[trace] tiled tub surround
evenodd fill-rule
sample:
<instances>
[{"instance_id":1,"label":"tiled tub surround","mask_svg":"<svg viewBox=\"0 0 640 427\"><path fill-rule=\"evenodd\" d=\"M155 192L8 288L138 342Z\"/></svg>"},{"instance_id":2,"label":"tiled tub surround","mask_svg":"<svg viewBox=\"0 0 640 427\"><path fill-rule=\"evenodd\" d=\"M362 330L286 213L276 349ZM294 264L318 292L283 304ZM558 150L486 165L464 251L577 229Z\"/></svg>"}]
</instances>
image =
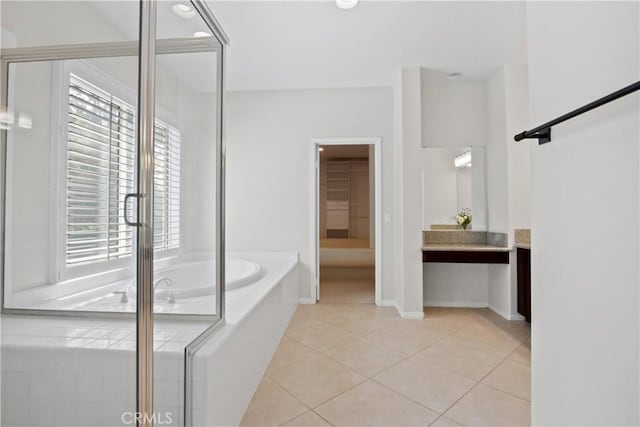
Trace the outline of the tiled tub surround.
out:
<instances>
[{"instance_id":1,"label":"tiled tub surround","mask_svg":"<svg viewBox=\"0 0 640 427\"><path fill-rule=\"evenodd\" d=\"M135 410L135 322L131 319L101 319L4 315L2 319L2 400L1 425L74 426L122 426L121 413ZM268 351L263 355L268 360L260 363L232 353L221 367L216 364L228 353L229 343L242 342L249 353L256 353L250 343L256 339L251 329L240 337L238 325L257 316L261 327L268 331L283 329L295 307L297 284L297 254L247 254L247 258L259 262L265 273L258 282L226 293L227 326L211 337L195 358L194 377L199 380L194 386L194 412L199 413L194 426L214 425L202 419L212 412L211 404L219 399L223 383L227 387L223 376L232 374L236 380L250 385L251 372L255 373L257 384L271 355ZM210 324L201 322L158 321L154 329L154 403L156 412L172 412L173 425L183 425L184 348ZM264 334L260 337L264 345L261 349L277 346L280 336ZM249 404L250 394L241 411ZM215 369L205 369L213 364Z\"/></svg>"},{"instance_id":2,"label":"tiled tub surround","mask_svg":"<svg viewBox=\"0 0 640 427\"><path fill-rule=\"evenodd\" d=\"M2 425L59 426L114 426L123 425L120 419L122 412L135 410L135 335L135 321L122 319L96 320L81 318L60 318L32 316L2 316ZM156 410L170 413L178 426L182 416L183 358L185 346L207 327L206 323L156 322L154 335L155 393Z\"/></svg>"},{"instance_id":3,"label":"tiled tub surround","mask_svg":"<svg viewBox=\"0 0 640 427\"><path fill-rule=\"evenodd\" d=\"M265 278L274 284L250 292L250 286L237 291L246 291L236 305L227 303L227 323L195 354L193 370L195 380L193 384L194 402L194 425L203 427L220 426L235 426L239 424L260 382L296 308L298 300L299 272L297 254L274 254L272 260L262 259L261 264L267 272ZM248 306L254 307L248 311L243 308Z\"/></svg>"},{"instance_id":4,"label":"tiled tub surround","mask_svg":"<svg viewBox=\"0 0 640 427\"><path fill-rule=\"evenodd\" d=\"M500 233L481 231L447 230L429 230L423 232L423 250L456 251L454 250L467 251L476 251L480 250L495 251L501 250L508 251L507 243L508 238L506 233Z\"/></svg>"}]
</instances>

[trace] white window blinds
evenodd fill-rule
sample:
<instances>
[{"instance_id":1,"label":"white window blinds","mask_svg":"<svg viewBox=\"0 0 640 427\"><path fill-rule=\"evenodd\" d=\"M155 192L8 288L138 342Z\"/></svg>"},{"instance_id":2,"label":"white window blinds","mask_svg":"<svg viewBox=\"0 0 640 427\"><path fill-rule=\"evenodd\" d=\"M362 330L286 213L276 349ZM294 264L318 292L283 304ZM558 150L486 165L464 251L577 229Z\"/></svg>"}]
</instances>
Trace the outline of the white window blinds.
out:
<instances>
[{"instance_id":1,"label":"white window blinds","mask_svg":"<svg viewBox=\"0 0 640 427\"><path fill-rule=\"evenodd\" d=\"M67 160L66 235L66 266L109 261L129 256L133 253L134 228L126 225L124 219L124 196L135 191L135 109L129 104L75 75L70 73L69 97ZM155 163L154 168L155 189L154 236L156 250L165 250L179 247L180 234L180 135L178 130L160 121L156 121ZM131 219L135 216L130 205L128 215Z\"/></svg>"},{"instance_id":2,"label":"white window blinds","mask_svg":"<svg viewBox=\"0 0 640 427\"><path fill-rule=\"evenodd\" d=\"M156 119L155 124L154 159L154 249L158 251L179 248L180 239L180 134L178 130Z\"/></svg>"}]
</instances>

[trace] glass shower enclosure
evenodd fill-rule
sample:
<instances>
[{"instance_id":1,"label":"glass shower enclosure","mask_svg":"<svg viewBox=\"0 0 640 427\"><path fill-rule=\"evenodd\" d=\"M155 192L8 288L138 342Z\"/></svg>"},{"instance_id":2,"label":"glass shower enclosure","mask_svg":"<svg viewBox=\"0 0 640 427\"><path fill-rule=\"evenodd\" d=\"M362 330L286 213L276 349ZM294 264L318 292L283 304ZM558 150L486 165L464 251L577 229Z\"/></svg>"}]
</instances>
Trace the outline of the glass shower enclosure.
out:
<instances>
[{"instance_id":1,"label":"glass shower enclosure","mask_svg":"<svg viewBox=\"0 0 640 427\"><path fill-rule=\"evenodd\" d=\"M0 7L2 22L0 134L2 254L2 333L0 340L2 351L2 425L193 425L191 370L192 356L224 320L224 156L222 128L224 60L227 37L204 2L92 1L3 1Z\"/></svg>"}]
</instances>

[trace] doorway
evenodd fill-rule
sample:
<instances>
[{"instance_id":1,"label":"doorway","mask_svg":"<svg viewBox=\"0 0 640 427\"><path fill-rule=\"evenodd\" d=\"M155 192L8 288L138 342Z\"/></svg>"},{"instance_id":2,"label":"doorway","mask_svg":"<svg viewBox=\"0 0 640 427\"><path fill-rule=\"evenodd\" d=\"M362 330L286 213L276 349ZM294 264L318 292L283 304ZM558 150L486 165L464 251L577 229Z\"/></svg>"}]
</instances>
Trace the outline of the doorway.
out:
<instances>
[{"instance_id":1,"label":"doorway","mask_svg":"<svg viewBox=\"0 0 640 427\"><path fill-rule=\"evenodd\" d=\"M320 138L312 140L313 167L312 192L312 255L314 260L311 284L316 303L380 304L381 266L381 228L380 224L381 210L380 138Z\"/></svg>"}]
</instances>

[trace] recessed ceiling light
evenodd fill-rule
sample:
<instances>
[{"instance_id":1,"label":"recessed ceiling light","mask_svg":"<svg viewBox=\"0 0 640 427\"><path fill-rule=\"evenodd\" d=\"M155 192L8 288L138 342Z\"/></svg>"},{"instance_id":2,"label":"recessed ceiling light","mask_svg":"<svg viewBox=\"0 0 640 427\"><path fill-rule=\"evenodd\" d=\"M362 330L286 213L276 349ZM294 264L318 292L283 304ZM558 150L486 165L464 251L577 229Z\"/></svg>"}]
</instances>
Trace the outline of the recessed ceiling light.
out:
<instances>
[{"instance_id":1,"label":"recessed ceiling light","mask_svg":"<svg viewBox=\"0 0 640 427\"><path fill-rule=\"evenodd\" d=\"M358 5L359 0L336 0L336 5L341 9L351 9Z\"/></svg>"},{"instance_id":2,"label":"recessed ceiling light","mask_svg":"<svg viewBox=\"0 0 640 427\"><path fill-rule=\"evenodd\" d=\"M206 37L212 37L212 35L210 33L202 31L198 31L194 33L193 32L193 37L199 38Z\"/></svg>"},{"instance_id":3,"label":"recessed ceiling light","mask_svg":"<svg viewBox=\"0 0 640 427\"><path fill-rule=\"evenodd\" d=\"M195 10L190 6L186 4L182 3L177 3L172 6L172 8L173 12L178 16L185 19L190 19L194 17L195 15Z\"/></svg>"}]
</instances>

